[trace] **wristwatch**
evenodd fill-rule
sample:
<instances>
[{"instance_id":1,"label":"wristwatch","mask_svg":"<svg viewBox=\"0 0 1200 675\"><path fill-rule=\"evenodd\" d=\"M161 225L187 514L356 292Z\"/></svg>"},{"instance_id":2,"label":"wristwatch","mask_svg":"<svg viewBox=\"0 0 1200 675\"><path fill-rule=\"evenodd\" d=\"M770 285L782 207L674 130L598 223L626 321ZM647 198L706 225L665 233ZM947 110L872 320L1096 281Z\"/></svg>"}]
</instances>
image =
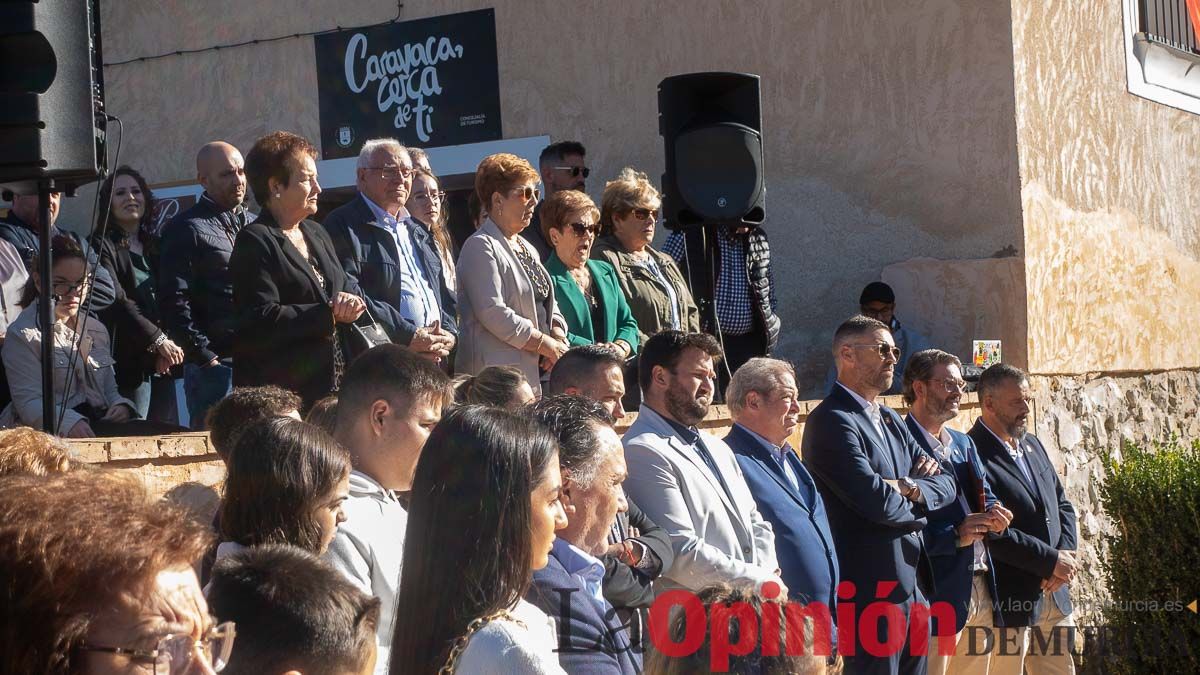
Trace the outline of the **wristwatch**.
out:
<instances>
[{"instance_id":1,"label":"wristwatch","mask_svg":"<svg viewBox=\"0 0 1200 675\"><path fill-rule=\"evenodd\" d=\"M917 486L911 478L907 477L903 477L898 480L898 484L901 489L900 494L907 498L912 492L912 491L917 489Z\"/></svg>"}]
</instances>

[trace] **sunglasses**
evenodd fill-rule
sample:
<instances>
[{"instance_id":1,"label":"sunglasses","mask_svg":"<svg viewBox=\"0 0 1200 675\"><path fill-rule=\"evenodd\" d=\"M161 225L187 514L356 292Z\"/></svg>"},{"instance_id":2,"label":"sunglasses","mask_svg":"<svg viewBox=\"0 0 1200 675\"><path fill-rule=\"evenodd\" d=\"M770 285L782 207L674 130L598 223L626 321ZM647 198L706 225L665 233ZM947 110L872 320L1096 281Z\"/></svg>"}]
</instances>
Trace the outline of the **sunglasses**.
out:
<instances>
[{"instance_id":1,"label":"sunglasses","mask_svg":"<svg viewBox=\"0 0 1200 675\"><path fill-rule=\"evenodd\" d=\"M850 347L861 348L869 348L875 350L881 358L886 359L890 356L898 361L900 357L901 353L900 349L884 342L874 344L851 344Z\"/></svg>"},{"instance_id":2,"label":"sunglasses","mask_svg":"<svg viewBox=\"0 0 1200 675\"><path fill-rule=\"evenodd\" d=\"M540 198L540 190L531 186L526 186L522 187L516 187L509 190L509 193L517 193L526 201L538 201Z\"/></svg>"},{"instance_id":3,"label":"sunglasses","mask_svg":"<svg viewBox=\"0 0 1200 675\"><path fill-rule=\"evenodd\" d=\"M553 169L571 172L570 173L571 177L579 177L581 173L586 180L590 175L590 169L586 167L557 166Z\"/></svg>"},{"instance_id":4,"label":"sunglasses","mask_svg":"<svg viewBox=\"0 0 1200 675\"><path fill-rule=\"evenodd\" d=\"M656 220L659 213L659 209L639 208L633 208L628 211L638 219L643 221L649 219Z\"/></svg>"},{"instance_id":5,"label":"sunglasses","mask_svg":"<svg viewBox=\"0 0 1200 675\"><path fill-rule=\"evenodd\" d=\"M575 222L568 225L577 237L582 237L589 233L596 235L599 233L600 227L598 224L591 224L591 225L580 222Z\"/></svg>"}]
</instances>

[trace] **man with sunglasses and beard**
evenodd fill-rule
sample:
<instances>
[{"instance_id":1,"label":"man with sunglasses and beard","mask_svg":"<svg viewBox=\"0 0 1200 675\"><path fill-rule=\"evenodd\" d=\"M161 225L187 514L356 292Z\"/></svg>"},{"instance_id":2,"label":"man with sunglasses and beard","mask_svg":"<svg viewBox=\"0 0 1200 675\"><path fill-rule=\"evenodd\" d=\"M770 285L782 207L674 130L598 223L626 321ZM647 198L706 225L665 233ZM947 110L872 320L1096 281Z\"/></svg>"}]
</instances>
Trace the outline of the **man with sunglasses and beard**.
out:
<instances>
[{"instance_id":1,"label":"man with sunglasses and beard","mask_svg":"<svg viewBox=\"0 0 1200 675\"><path fill-rule=\"evenodd\" d=\"M536 250L543 264L547 262L554 249L540 227L541 209L545 199L562 190L570 190L585 191L585 183L590 174L590 170L585 164L586 149L579 141L561 141L545 147L540 154L538 168L543 184L543 201L538 203L529 226L521 234Z\"/></svg>"},{"instance_id":2,"label":"man with sunglasses and beard","mask_svg":"<svg viewBox=\"0 0 1200 675\"><path fill-rule=\"evenodd\" d=\"M908 629L913 606L925 604L932 576L922 534L929 513L947 505L956 498L957 485L952 473L942 472L936 459L921 448L897 413L875 401L880 394L890 388L899 351L886 324L864 316L856 316L843 323L834 334L833 353L838 365L838 382L831 393L808 415L800 451L824 501L843 579L854 585L851 596L839 590L839 604L853 603L854 641L839 640L839 650L845 658L846 673L926 673L927 623L924 637ZM859 618L877 601L897 605L904 621L880 620L878 608L867 615L875 618L860 626ZM878 629L870 651L866 649L862 634ZM880 654L879 646L891 644L902 634L899 647Z\"/></svg>"},{"instance_id":3,"label":"man with sunglasses and beard","mask_svg":"<svg viewBox=\"0 0 1200 675\"><path fill-rule=\"evenodd\" d=\"M725 442L697 428L708 412L713 399L714 363L722 355L715 339L707 334L667 330L650 337L643 349L639 366L639 379L644 398L636 420L623 438L629 475L624 485L628 496L669 535L675 558L655 584L656 593L679 589L697 592L714 584L727 584L764 592L770 598L785 598L788 592L779 575L772 527L761 515L733 453ZM769 581L776 585L775 594L763 586Z\"/></svg>"}]
</instances>

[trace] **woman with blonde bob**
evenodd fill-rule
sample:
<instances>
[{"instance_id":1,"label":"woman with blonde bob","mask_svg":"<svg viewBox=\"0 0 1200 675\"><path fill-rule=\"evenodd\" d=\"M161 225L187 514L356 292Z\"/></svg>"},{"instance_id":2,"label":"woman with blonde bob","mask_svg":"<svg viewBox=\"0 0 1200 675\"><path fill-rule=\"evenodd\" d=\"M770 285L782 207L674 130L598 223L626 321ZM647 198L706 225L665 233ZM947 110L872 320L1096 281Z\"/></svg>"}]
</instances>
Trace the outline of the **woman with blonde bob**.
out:
<instances>
[{"instance_id":1,"label":"woman with blonde bob","mask_svg":"<svg viewBox=\"0 0 1200 675\"><path fill-rule=\"evenodd\" d=\"M503 153L485 157L476 171L475 189L488 215L483 224L464 244L457 265L460 335L455 361L455 372L474 375L487 366L510 365L520 368L535 394L540 394L542 377L568 348L566 323L558 307L551 278L534 249L519 235L529 224L539 197L539 174L526 160L514 155Z\"/></svg>"},{"instance_id":2,"label":"woman with blonde bob","mask_svg":"<svg viewBox=\"0 0 1200 675\"><path fill-rule=\"evenodd\" d=\"M607 262L615 269L620 285L639 330L639 343L644 343L651 336L666 329L696 332L700 330L699 311L677 265L670 257L651 246L661 203L660 194L644 173L626 167L616 178L606 184L602 199L600 214L601 235L592 248L592 257Z\"/></svg>"}]
</instances>

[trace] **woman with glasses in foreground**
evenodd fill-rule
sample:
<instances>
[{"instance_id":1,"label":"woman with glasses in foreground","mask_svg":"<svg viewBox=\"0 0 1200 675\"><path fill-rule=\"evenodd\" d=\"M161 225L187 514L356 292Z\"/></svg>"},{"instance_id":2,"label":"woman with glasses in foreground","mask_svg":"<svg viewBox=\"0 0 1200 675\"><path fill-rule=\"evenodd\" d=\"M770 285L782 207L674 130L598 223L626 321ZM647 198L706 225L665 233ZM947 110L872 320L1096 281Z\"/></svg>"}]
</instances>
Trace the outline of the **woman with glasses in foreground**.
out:
<instances>
[{"instance_id":1,"label":"woman with glasses in foreground","mask_svg":"<svg viewBox=\"0 0 1200 675\"><path fill-rule=\"evenodd\" d=\"M527 161L514 155L502 153L486 157L478 166L475 182L476 191L488 214L483 224L464 244L457 265L459 324L460 332L454 368L457 373L473 375L490 365L511 365L520 368L536 394L540 394L542 377L568 348L566 322L558 308L551 278L532 246L520 234L529 224L539 196L538 185L539 175Z\"/></svg>"},{"instance_id":2,"label":"woman with glasses in foreground","mask_svg":"<svg viewBox=\"0 0 1200 675\"><path fill-rule=\"evenodd\" d=\"M153 500L137 479L109 471L81 471L47 476L17 475L0 479L0 672L48 675L202 675L221 671L232 650L235 631L232 623L214 625L192 566L211 543L212 532L180 507Z\"/></svg>"},{"instance_id":3,"label":"woman with glasses in foreground","mask_svg":"<svg viewBox=\"0 0 1200 675\"><path fill-rule=\"evenodd\" d=\"M589 256L598 230L599 210L585 193L573 190L564 190L554 194L543 203L541 223L543 233L553 250L547 262L547 268L554 283L557 298L568 327L568 343L572 346L600 343L610 347L625 360L633 356L639 343L638 326L632 315L612 265L602 260L590 260Z\"/></svg>"},{"instance_id":4,"label":"woman with glasses in foreground","mask_svg":"<svg viewBox=\"0 0 1200 675\"><path fill-rule=\"evenodd\" d=\"M69 236L55 236L51 244L52 259L50 296L53 300L53 389L54 435L71 437L158 435L180 431L178 426L138 420L134 402L119 393L109 333L98 318L81 310L89 289L87 261L81 247ZM0 427L25 426L43 428L43 391L41 375L41 342L43 334L38 317L40 304L44 298L36 258L22 303L24 309L8 329L1 352L13 401L0 415Z\"/></svg>"}]
</instances>

